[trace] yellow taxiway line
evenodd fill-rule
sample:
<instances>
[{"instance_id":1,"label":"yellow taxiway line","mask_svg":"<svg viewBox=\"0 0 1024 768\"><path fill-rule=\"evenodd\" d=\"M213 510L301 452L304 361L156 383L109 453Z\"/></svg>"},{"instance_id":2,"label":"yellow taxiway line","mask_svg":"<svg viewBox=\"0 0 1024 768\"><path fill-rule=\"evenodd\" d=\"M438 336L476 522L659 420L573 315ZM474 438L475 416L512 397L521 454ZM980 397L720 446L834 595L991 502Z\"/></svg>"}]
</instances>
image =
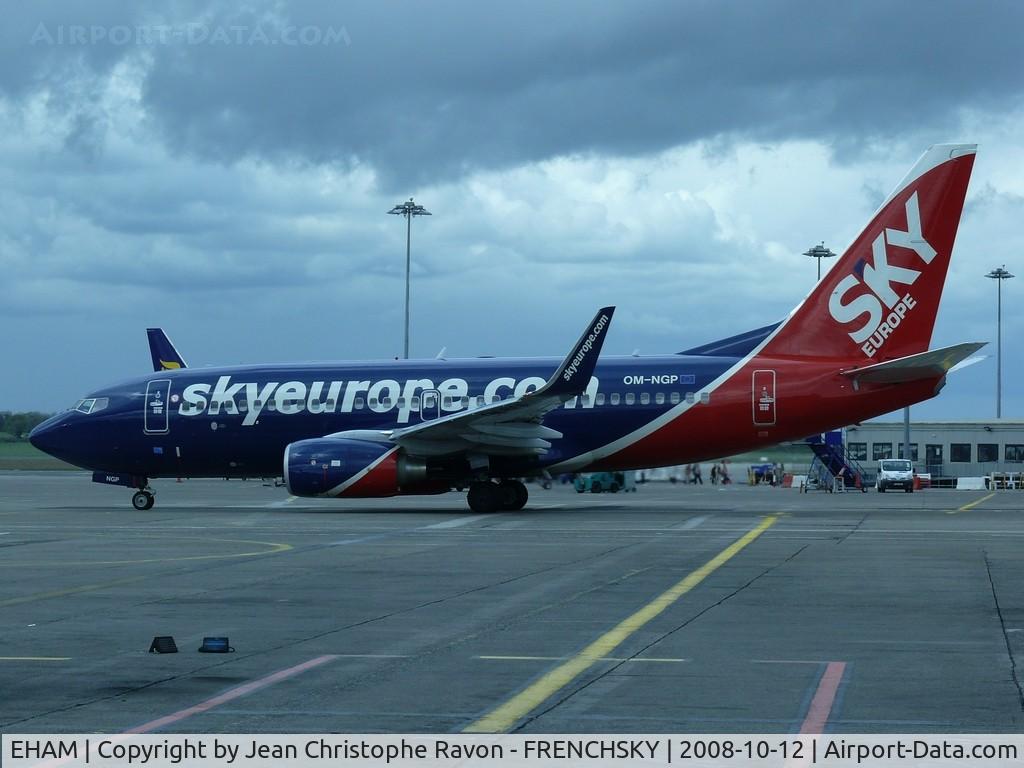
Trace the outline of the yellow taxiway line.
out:
<instances>
[{"instance_id":1,"label":"yellow taxiway line","mask_svg":"<svg viewBox=\"0 0 1024 768\"><path fill-rule=\"evenodd\" d=\"M499 733L511 730L519 720L569 684L597 662L610 656L621 644L689 592L755 540L778 520L777 516L769 516L709 561L628 617L577 654L547 673L525 689L481 718L464 727L463 732Z\"/></svg>"},{"instance_id":2,"label":"yellow taxiway line","mask_svg":"<svg viewBox=\"0 0 1024 768\"><path fill-rule=\"evenodd\" d=\"M950 510L945 513L947 514L956 514L960 512L964 512L969 510L989 499L996 495L994 491L985 496L972 502L966 504L955 510Z\"/></svg>"}]
</instances>

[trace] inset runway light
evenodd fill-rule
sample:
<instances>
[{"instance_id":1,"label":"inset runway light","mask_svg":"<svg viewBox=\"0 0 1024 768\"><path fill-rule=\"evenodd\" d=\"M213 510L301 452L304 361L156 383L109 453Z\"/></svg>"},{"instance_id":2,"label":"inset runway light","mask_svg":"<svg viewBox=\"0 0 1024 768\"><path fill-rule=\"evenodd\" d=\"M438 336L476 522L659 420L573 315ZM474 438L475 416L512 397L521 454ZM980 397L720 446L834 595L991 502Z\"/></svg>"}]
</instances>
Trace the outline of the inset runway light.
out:
<instances>
[{"instance_id":1,"label":"inset runway light","mask_svg":"<svg viewBox=\"0 0 1024 768\"><path fill-rule=\"evenodd\" d=\"M149 649L149 653L177 653L178 649L172 636L155 636Z\"/></svg>"},{"instance_id":2,"label":"inset runway light","mask_svg":"<svg viewBox=\"0 0 1024 768\"><path fill-rule=\"evenodd\" d=\"M229 645L229 639L226 637L204 637L201 647L197 650L202 653L230 653L236 650Z\"/></svg>"}]
</instances>

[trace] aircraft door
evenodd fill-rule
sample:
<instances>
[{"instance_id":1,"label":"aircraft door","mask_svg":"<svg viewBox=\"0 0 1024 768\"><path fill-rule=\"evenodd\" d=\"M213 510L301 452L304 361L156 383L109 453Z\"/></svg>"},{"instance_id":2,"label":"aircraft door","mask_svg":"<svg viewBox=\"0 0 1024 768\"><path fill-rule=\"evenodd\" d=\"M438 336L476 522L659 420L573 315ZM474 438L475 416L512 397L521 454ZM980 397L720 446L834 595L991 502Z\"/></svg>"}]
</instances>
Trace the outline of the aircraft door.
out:
<instances>
[{"instance_id":1,"label":"aircraft door","mask_svg":"<svg viewBox=\"0 0 1024 768\"><path fill-rule=\"evenodd\" d=\"M148 381L146 392L144 410L144 433L152 435L167 434L169 430L169 414L171 381L167 379Z\"/></svg>"},{"instance_id":2,"label":"aircraft door","mask_svg":"<svg viewBox=\"0 0 1024 768\"><path fill-rule=\"evenodd\" d=\"M440 414L441 397L438 390L425 390L421 392L421 407L420 412L422 421L429 421L438 418Z\"/></svg>"},{"instance_id":3,"label":"aircraft door","mask_svg":"<svg viewBox=\"0 0 1024 768\"><path fill-rule=\"evenodd\" d=\"M771 426L775 424L777 416L776 409L776 372L772 370L754 370L752 377L752 395L753 423L757 426Z\"/></svg>"}]
</instances>

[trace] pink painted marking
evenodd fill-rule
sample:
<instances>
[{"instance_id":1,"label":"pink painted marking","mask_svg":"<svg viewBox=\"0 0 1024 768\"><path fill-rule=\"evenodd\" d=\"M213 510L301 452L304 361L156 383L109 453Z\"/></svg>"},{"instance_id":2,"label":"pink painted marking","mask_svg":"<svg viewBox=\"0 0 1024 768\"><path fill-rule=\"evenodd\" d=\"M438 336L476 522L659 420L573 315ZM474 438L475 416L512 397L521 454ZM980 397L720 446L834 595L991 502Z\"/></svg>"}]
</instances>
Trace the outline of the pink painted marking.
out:
<instances>
[{"instance_id":1,"label":"pink painted marking","mask_svg":"<svg viewBox=\"0 0 1024 768\"><path fill-rule=\"evenodd\" d=\"M827 723L844 673L846 662L829 662L818 686L800 730L800 734L822 734Z\"/></svg>"},{"instance_id":2,"label":"pink painted marking","mask_svg":"<svg viewBox=\"0 0 1024 768\"><path fill-rule=\"evenodd\" d=\"M189 707L125 731L126 734L139 734L151 732L206 711L324 664L336 659L337 655L324 655L295 666L287 668L228 690L221 694Z\"/></svg>"}]
</instances>

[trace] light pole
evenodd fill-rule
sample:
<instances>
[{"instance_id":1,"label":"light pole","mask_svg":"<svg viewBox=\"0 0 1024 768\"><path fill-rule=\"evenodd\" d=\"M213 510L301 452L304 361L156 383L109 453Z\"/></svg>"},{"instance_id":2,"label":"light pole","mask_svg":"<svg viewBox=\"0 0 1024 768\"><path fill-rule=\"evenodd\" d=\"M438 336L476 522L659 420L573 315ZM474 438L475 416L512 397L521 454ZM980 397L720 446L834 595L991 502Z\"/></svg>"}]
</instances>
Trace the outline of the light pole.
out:
<instances>
[{"instance_id":1,"label":"light pole","mask_svg":"<svg viewBox=\"0 0 1024 768\"><path fill-rule=\"evenodd\" d=\"M996 419L1001 418L1001 285L1003 280L1015 277L1005 269L1005 264L1002 267L992 270L985 277L997 280L997 367L996 408Z\"/></svg>"},{"instance_id":2,"label":"light pole","mask_svg":"<svg viewBox=\"0 0 1024 768\"><path fill-rule=\"evenodd\" d=\"M409 359L410 296L411 239L411 221L414 216L433 215L421 205L414 203L411 197L408 201L395 206L387 213L397 215L403 215L407 221L407 241L406 264L405 299L404 348L404 358Z\"/></svg>"},{"instance_id":3,"label":"light pole","mask_svg":"<svg viewBox=\"0 0 1024 768\"><path fill-rule=\"evenodd\" d=\"M815 246L804 252L804 255L817 259L817 280L820 281L821 275L821 260L824 258L829 258L834 257L838 254L836 254L826 247L825 248L823 241L820 244Z\"/></svg>"}]
</instances>

